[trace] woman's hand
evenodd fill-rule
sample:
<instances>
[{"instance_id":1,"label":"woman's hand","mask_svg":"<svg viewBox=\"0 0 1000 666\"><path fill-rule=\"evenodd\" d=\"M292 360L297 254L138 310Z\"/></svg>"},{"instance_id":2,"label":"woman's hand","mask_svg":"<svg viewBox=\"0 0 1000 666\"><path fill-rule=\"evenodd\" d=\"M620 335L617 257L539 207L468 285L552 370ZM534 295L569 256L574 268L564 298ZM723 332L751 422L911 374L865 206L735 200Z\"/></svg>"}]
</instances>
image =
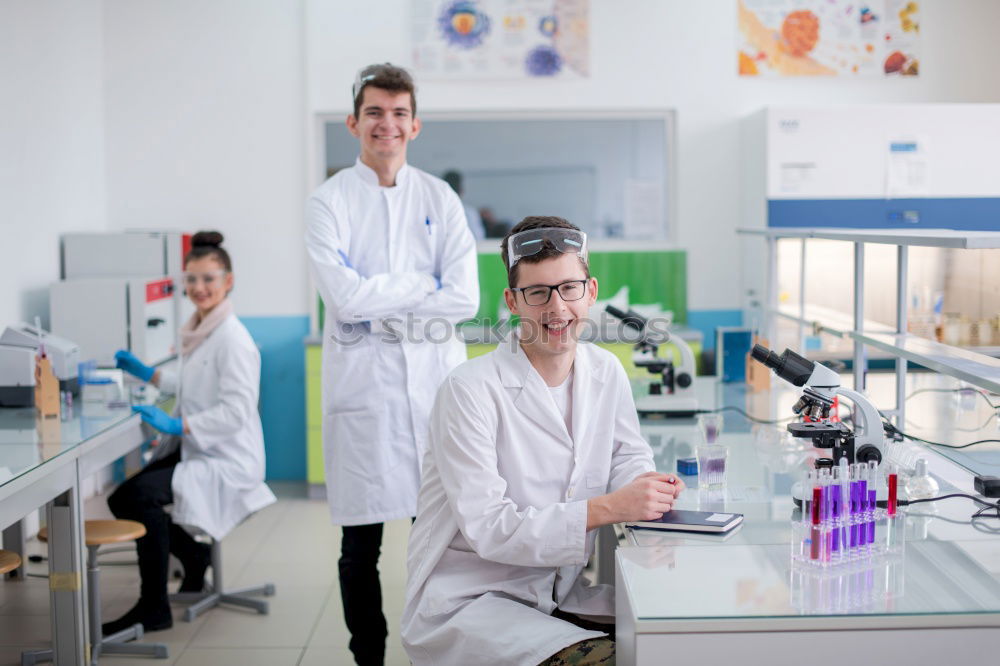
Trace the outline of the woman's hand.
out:
<instances>
[{"instance_id":1,"label":"woman's hand","mask_svg":"<svg viewBox=\"0 0 1000 666\"><path fill-rule=\"evenodd\" d=\"M140 379L145 382L149 382L155 373L155 369L142 363L137 357L130 352L125 350L118 350L115 354L116 367Z\"/></svg>"},{"instance_id":2,"label":"woman's hand","mask_svg":"<svg viewBox=\"0 0 1000 666\"><path fill-rule=\"evenodd\" d=\"M133 412L139 413L143 421L162 432L179 436L184 434L185 430L183 420L179 418L172 417L158 407L152 406L132 406Z\"/></svg>"}]
</instances>

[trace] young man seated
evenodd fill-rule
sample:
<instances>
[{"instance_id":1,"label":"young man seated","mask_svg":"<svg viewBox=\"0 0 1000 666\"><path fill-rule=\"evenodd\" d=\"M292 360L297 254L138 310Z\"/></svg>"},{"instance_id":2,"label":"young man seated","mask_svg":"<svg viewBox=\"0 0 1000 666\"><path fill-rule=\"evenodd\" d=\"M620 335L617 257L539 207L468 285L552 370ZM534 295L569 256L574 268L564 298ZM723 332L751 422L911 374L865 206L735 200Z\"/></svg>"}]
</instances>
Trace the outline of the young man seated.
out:
<instances>
[{"instance_id":1,"label":"young man seated","mask_svg":"<svg viewBox=\"0 0 1000 666\"><path fill-rule=\"evenodd\" d=\"M581 572L594 550L595 528L617 522L657 518L669 510L685 484L674 476L655 472L652 453L641 434L626 372L612 353L578 341L579 330L597 296L598 282L588 271L585 233L559 217L525 217L502 242L502 256L508 272L507 306L521 319L518 334L492 352L458 366L440 387L432 414L429 450L424 454L416 520L410 535L406 603L402 619L402 641L414 665L611 663L614 658L614 591L610 585L590 585Z\"/></svg>"}]
</instances>

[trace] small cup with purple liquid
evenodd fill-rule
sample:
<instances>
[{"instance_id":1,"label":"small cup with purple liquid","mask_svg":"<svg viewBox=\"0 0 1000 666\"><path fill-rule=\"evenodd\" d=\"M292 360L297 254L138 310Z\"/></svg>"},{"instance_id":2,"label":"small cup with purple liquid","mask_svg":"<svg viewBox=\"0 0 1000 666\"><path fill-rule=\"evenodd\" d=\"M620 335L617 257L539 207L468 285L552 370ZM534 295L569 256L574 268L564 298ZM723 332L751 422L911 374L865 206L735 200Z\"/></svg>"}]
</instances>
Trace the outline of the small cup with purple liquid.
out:
<instances>
[{"instance_id":1,"label":"small cup with purple liquid","mask_svg":"<svg viewBox=\"0 0 1000 666\"><path fill-rule=\"evenodd\" d=\"M726 483L726 466L728 450L725 446L714 444L704 444L697 447L699 488L711 490L723 488Z\"/></svg>"},{"instance_id":2,"label":"small cup with purple liquid","mask_svg":"<svg viewBox=\"0 0 1000 666\"><path fill-rule=\"evenodd\" d=\"M704 438L705 443L710 445L715 444L722 431L723 419L721 413L705 413L698 415L698 424Z\"/></svg>"}]
</instances>

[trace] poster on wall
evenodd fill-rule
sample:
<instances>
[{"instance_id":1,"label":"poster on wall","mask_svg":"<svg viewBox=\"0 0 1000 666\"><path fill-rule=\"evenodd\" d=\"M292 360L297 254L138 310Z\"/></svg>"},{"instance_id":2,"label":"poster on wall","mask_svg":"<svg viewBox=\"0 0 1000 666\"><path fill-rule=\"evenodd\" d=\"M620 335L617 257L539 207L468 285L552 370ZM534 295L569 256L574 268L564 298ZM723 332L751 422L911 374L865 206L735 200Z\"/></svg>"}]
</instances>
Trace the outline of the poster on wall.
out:
<instances>
[{"instance_id":1,"label":"poster on wall","mask_svg":"<svg viewBox=\"0 0 1000 666\"><path fill-rule=\"evenodd\" d=\"M589 76L589 0L412 0L411 19L414 70L421 79L437 78L458 79L584 78Z\"/></svg>"},{"instance_id":2,"label":"poster on wall","mask_svg":"<svg viewBox=\"0 0 1000 666\"><path fill-rule=\"evenodd\" d=\"M919 71L919 3L911 0L738 0L738 69L740 76L817 76L880 77L917 76Z\"/></svg>"}]
</instances>

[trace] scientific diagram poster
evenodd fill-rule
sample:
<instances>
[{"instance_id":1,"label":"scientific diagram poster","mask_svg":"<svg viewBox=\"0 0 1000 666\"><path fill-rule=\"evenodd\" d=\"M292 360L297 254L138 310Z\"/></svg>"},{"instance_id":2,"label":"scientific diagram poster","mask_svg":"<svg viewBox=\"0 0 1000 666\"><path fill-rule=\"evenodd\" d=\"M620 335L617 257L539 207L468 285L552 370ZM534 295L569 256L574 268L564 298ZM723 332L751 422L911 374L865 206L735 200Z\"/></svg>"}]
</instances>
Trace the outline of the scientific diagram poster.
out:
<instances>
[{"instance_id":1,"label":"scientific diagram poster","mask_svg":"<svg viewBox=\"0 0 1000 666\"><path fill-rule=\"evenodd\" d=\"M484 79L551 78L580 78L589 76L589 0L415 0L410 4L414 54L414 69L420 78L469 78Z\"/></svg>"},{"instance_id":2,"label":"scientific diagram poster","mask_svg":"<svg viewBox=\"0 0 1000 666\"><path fill-rule=\"evenodd\" d=\"M738 71L741 76L855 76L872 77L918 76L919 71L919 3L911 0L738 0Z\"/></svg>"}]
</instances>

